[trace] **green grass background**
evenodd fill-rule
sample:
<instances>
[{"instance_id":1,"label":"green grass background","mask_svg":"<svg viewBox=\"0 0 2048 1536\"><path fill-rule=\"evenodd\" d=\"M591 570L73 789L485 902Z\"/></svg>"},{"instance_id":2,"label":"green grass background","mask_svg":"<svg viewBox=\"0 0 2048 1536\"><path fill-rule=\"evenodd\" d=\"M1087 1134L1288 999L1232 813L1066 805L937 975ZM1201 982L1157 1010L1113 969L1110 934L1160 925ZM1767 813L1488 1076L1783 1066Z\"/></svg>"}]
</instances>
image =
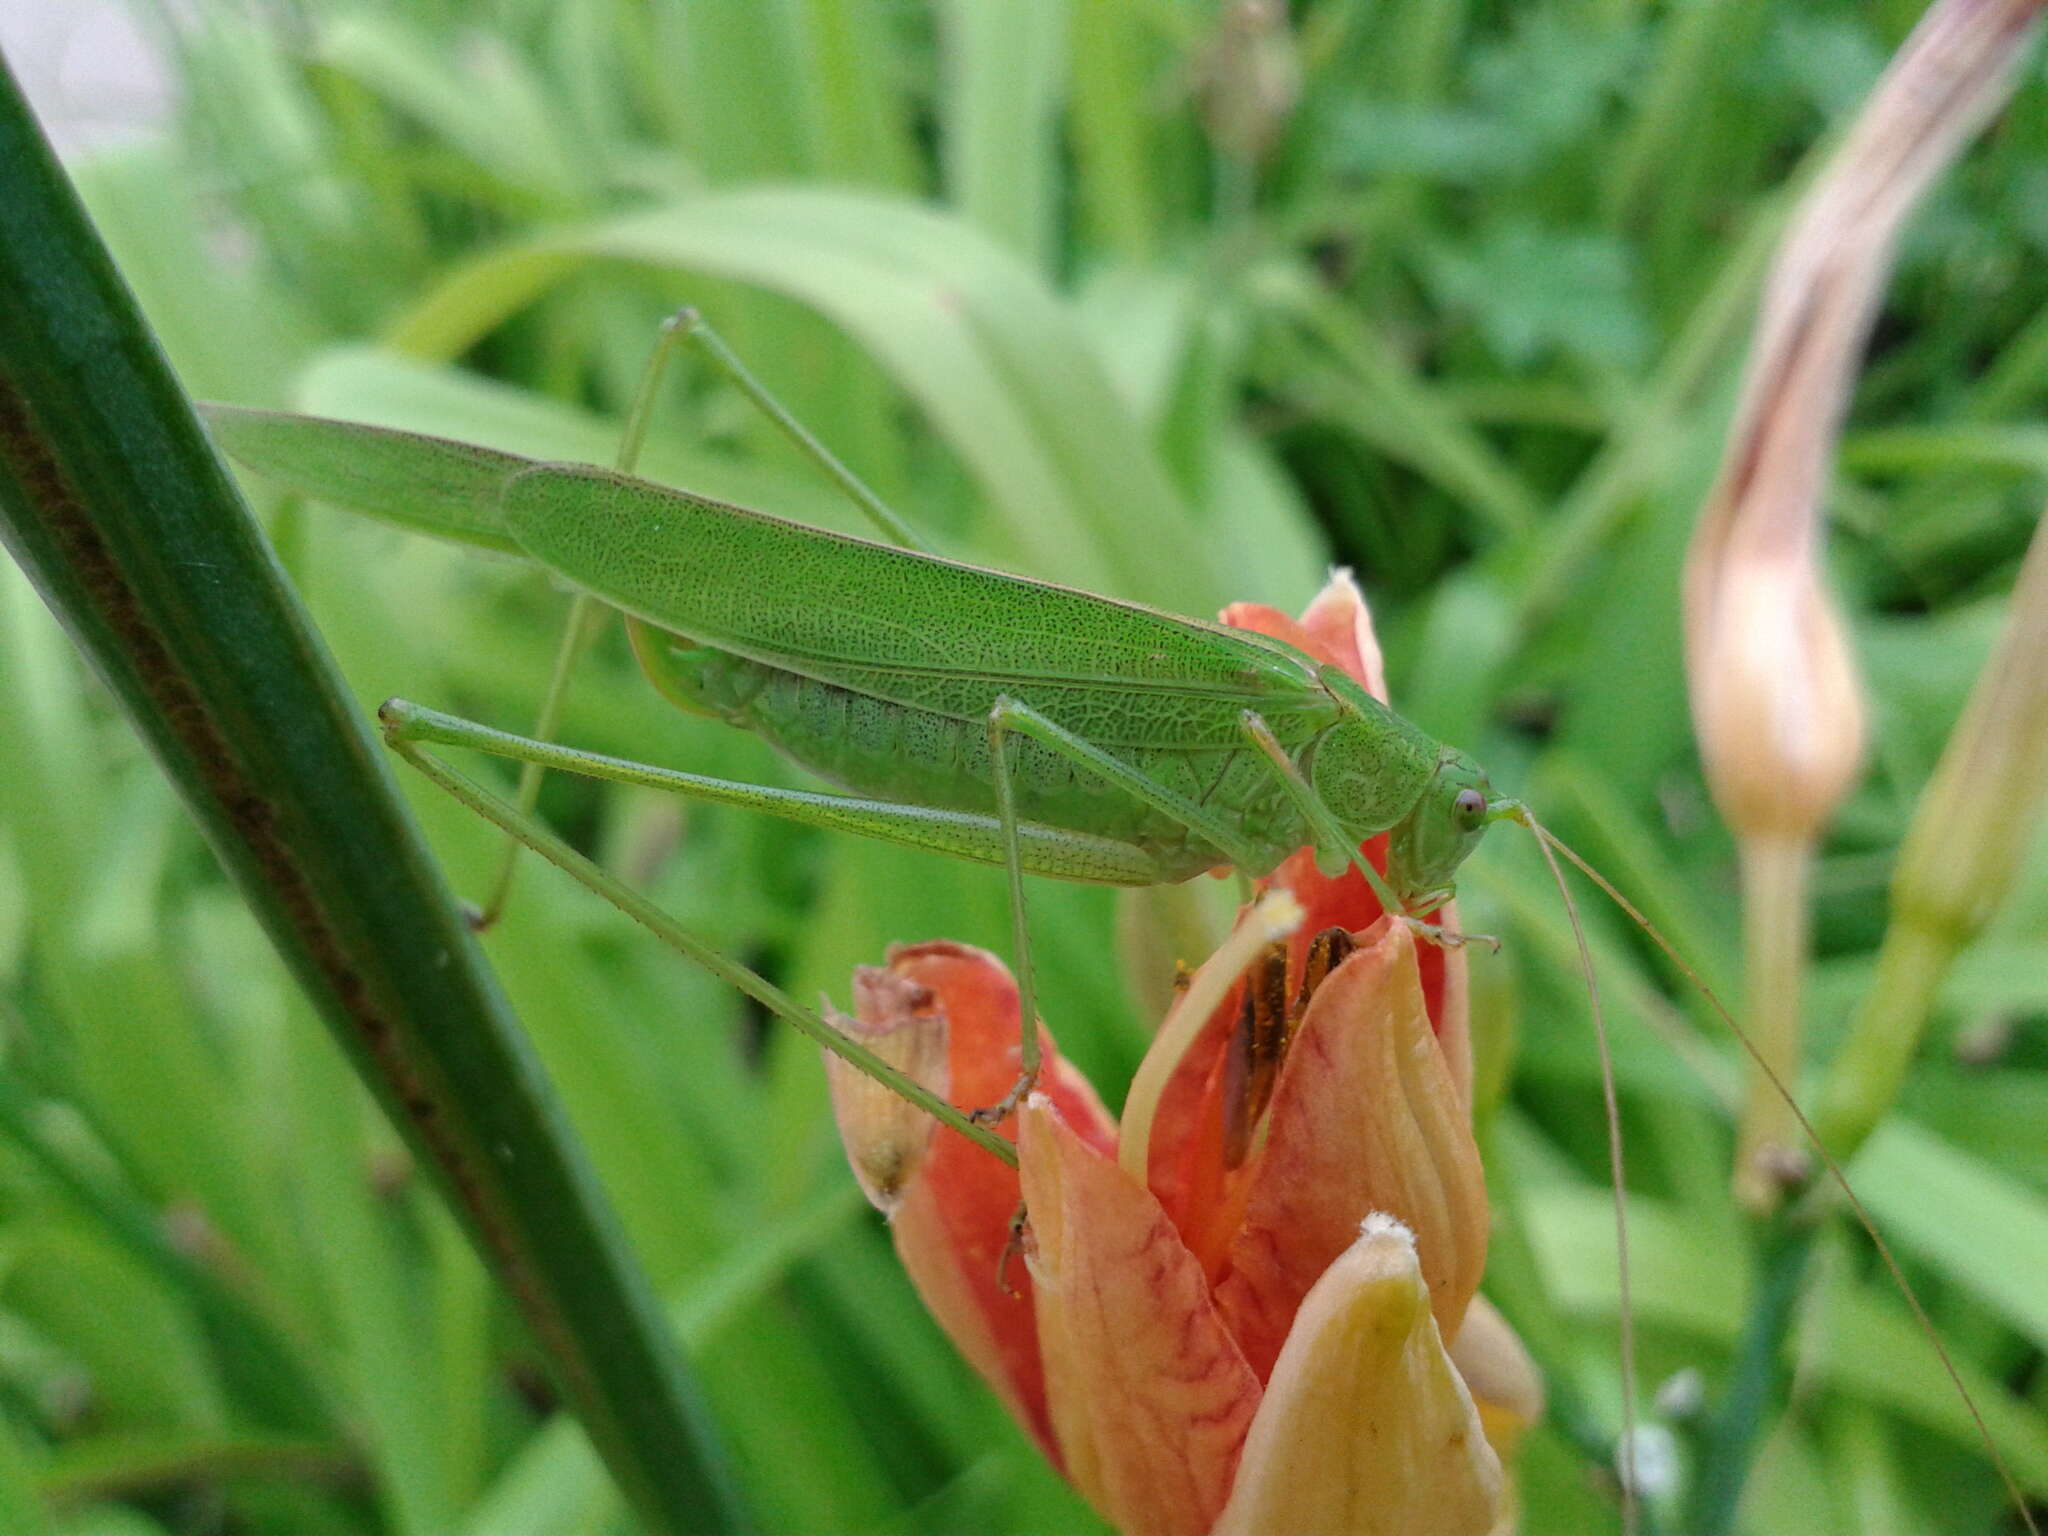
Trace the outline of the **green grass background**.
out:
<instances>
[{"instance_id":1,"label":"green grass background","mask_svg":"<svg viewBox=\"0 0 2048 1536\"><path fill-rule=\"evenodd\" d=\"M257 6L139 7L184 99L171 131L73 167L93 212L193 394L383 421L553 457L607 461L660 315L695 302L809 425L950 552L1200 614L1239 597L1298 607L1332 559L1353 565L1376 606L1398 708L1479 757L1605 867L1720 987L1740 989L1732 849L1703 791L1684 707L1676 571L1725 428L1761 266L1794 192L1915 18L1911 4L1327 1L1293 7L1298 98L1247 157L1242 101L1282 66L1220 47L1217 11L1193 0L763 0L308 1ZM0 1528L42 1533L605 1533L629 1528L601 1471L449 1217L291 988L174 800L16 572L0 571ZM925 1317L840 1160L816 1056L547 869L532 868L489 948L705 1384L743 1493L770 1532L1094 1531ZM1817 1065L1869 980L1896 843L1991 639L2048 479L2048 84L2037 52L2016 98L1910 226L1830 491L1830 567L1870 683L1872 753L1821 857L1809 1005ZM2048 861L2037 856L1989 934L1963 958L1903 1102L1851 1171L1907 1262L2023 1484L2048 1492ZM1474 970L1497 1244L1488 1284L1591 1424L1616 1422L1615 1279L1594 1055L1567 931L1531 847L1503 832L1468 866L1466 925L1508 939ZM1008 948L1000 877L939 860L557 778L542 807L580 845L800 997L832 993L890 942L942 935ZM1741 1518L1750 1532L1995 1532L2008 1517L1964 1412L1861 1238L1845 1228L1823 1243ZM1631 933L1594 911L1630 1134L1643 1371L1682 1472L1693 1450L1682 1372L1714 1391L1744 1319L1752 1256L1727 1190L1733 1050ZM526 570L271 498L268 529L366 709L392 692L517 727L536 707L566 598ZM1114 1104L1146 1041L1158 975L1131 975L1111 933L1148 920L1106 892L1039 884L1032 900L1046 1017ZM666 393L644 465L654 477L841 528L856 517L729 389L687 364ZM760 744L664 709L609 635L579 674L563 734L579 745L734 777L799 782ZM1566 1435L1545 1428L1522 1460L1525 1531L1599 1531L1616 1519ZM496 850L490 830L412 782L405 786L460 889L482 890Z\"/></svg>"}]
</instances>

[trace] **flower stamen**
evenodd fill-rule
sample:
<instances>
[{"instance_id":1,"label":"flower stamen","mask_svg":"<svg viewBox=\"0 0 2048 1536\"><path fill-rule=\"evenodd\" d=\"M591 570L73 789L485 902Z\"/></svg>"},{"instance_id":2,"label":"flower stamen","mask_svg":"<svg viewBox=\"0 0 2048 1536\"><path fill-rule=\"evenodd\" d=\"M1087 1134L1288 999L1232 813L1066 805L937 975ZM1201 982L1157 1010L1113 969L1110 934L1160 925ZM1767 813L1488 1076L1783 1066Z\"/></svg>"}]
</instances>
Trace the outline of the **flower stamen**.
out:
<instances>
[{"instance_id":1,"label":"flower stamen","mask_svg":"<svg viewBox=\"0 0 2048 1536\"><path fill-rule=\"evenodd\" d=\"M1239 1013L1225 1059L1225 1088L1222 1096L1225 1168L1234 1170L1242 1165L1251 1146L1253 1132L1270 1099L1292 1024L1286 1000L1287 946L1283 940L1269 944L1245 975Z\"/></svg>"},{"instance_id":2,"label":"flower stamen","mask_svg":"<svg viewBox=\"0 0 2048 1536\"><path fill-rule=\"evenodd\" d=\"M1226 1056L1224 1092L1221 1097L1224 1168L1233 1172L1244 1165L1252 1149L1294 1036L1322 982L1358 948L1355 940L1347 929L1330 926L1314 936L1304 953L1302 978L1290 1004L1286 1002L1287 945L1275 941L1247 973L1238 1018Z\"/></svg>"}]
</instances>

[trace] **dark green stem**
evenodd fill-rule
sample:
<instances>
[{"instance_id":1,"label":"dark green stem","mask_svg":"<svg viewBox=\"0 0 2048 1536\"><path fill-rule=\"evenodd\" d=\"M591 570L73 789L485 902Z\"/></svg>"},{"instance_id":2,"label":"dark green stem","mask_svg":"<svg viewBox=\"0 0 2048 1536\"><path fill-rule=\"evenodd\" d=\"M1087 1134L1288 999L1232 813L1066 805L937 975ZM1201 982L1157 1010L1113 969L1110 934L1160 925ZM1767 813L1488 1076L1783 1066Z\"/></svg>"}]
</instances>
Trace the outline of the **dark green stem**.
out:
<instances>
[{"instance_id":1,"label":"dark green stem","mask_svg":"<svg viewBox=\"0 0 2048 1536\"><path fill-rule=\"evenodd\" d=\"M1734 1529L1740 1501L1768 1412L1773 1404L1780 1363L1818 1231L1818 1224L1789 1200L1779 1213L1758 1224L1756 1289L1749 1306L1748 1318L1721 1400L1703 1428L1685 1528L1693 1536L1728 1536Z\"/></svg>"},{"instance_id":2,"label":"dark green stem","mask_svg":"<svg viewBox=\"0 0 2048 1536\"><path fill-rule=\"evenodd\" d=\"M4 65L0 67L0 536L135 723L296 977L423 1162L430 1166L552 1363L564 1393L650 1531L730 1530L744 1523L698 1397L532 1049L484 966L326 652L290 591Z\"/></svg>"}]
</instances>

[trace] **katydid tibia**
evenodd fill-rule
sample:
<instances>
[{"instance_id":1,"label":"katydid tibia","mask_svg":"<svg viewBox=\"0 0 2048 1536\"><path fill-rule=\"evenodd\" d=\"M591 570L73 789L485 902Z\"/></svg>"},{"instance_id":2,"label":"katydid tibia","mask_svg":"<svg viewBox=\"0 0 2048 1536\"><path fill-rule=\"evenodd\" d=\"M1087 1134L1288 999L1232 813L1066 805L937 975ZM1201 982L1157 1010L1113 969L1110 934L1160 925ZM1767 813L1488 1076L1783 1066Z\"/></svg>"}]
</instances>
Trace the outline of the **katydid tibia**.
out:
<instances>
[{"instance_id":1,"label":"katydid tibia","mask_svg":"<svg viewBox=\"0 0 2048 1536\"><path fill-rule=\"evenodd\" d=\"M1225 864L1256 878L1306 846L1328 874L1355 863L1389 912L1443 943L1461 939L1420 920L1450 898L1457 870L1491 822L1512 819L1533 831L1572 912L1554 848L1581 864L1698 984L1698 978L1627 902L1512 799L1496 796L1478 765L1390 711L1349 676L1278 640L924 553L905 524L781 408L691 311L668 326L629 419L616 471L550 463L393 429L230 407L208 408L215 438L244 465L294 492L454 541L530 559L579 594L534 735L520 736L394 699L381 711L388 741L436 783L601 894L692 959L1006 1162L1016 1153L987 1126L1021 1101L1040 1069L1022 875L1131 886L1180 881ZM538 772L550 768L656 788L1004 867L1008 877L1021 1022L1020 1078L1000 1102L967 1115L893 1069L752 971L724 958L558 839L531 817ZM664 359L676 338L690 339L848 493L891 544L853 538L629 478ZM582 752L550 741L572 657L596 604L622 612L641 669L670 702L750 730L852 794L806 792L724 780ZM518 804L508 803L428 754L431 745L467 746L524 763ZM1582 933L1578 940L1600 1043L1625 1293L1627 1251L1619 1129L1603 1024ZM1622 1488L1633 1494L1633 1342L1624 1304ZM1386 875L1364 860L1361 844L1388 834ZM484 916L502 901L512 865L508 859Z\"/></svg>"}]
</instances>

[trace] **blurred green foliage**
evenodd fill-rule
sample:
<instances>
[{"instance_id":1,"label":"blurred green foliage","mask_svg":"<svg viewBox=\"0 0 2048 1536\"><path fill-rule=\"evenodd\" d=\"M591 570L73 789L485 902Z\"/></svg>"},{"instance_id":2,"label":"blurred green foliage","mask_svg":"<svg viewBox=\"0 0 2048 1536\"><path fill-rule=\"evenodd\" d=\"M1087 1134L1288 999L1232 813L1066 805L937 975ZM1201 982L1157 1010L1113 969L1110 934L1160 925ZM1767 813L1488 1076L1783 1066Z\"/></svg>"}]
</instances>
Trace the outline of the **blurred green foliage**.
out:
<instances>
[{"instance_id":1,"label":"blurred green foliage","mask_svg":"<svg viewBox=\"0 0 2048 1536\"><path fill-rule=\"evenodd\" d=\"M1700 784L1684 709L1676 588L1689 523L1714 468L1759 272L1789 192L1915 19L1907 3L1315 0L1255 48L1198 0L773 0L317 0L214 4L143 9L184 91L171 132L75 167L95 215L194 394L388 422L556 457L606 461L660 315L695 302L810 426L950 551L1199 614L1239 597L1298 607L1333 558L1356 566L1379 615L1397 706L1525 792L1729 992L1738 953L1732 857ZM455 1228L308 1015L173 801L21 580L0 569L0 1522L27 1532L579 1533L625 1529L617 1501ZM789 1533L1096 1530L927 1321L840 1162L816 1057L548 870L529 870L489 947L698 1366L763 1527ZM1895 844L1991 638L2048 478L2048 91L2038 55L2016 99L1911 227L1832 488L1832 562L1876 706L1870 771L1824 850L1810 1004L1819 1061L1869 977ZM2019 896L1957 970L1907 1098L1851 1171L1899 1246L2018 1476L2048 1496L2048 859L2034 857ZM1500 1224L1488 1288L1593 1423L1616 1421L1615 1278L1594 1060L1565 927L1532 849L1499 833L1469 867L1465 923L1509 941L1478 966L1475 1034L1506 1085L1485 1132ZM1993 1532L2006 1516L1963 1409L1858 1235L1824 1243L1742 1519L1750 1532ZM726 949L811 997L896 941L943 935L1007 948L996 874L557 778L542 801L550 820ZM1743 1321L1751 1258L1727 1186L1733 1051L1627 930L1594 912L1628 1118L1646 1381L1696 1369L1712 1391ZM366 708L395 692L516 728L534 711L566 600L529 573L311 507L272 505L269 530ZM643 461L655 478L849 529L855 517L732 393L682 368ZM1046 1017L1113 1103L1147 1036L1112 945L1109 893L1039 884L1032 899ZM760 744L663 708L610 635L579 674L563 734L578 745L734 777L797 782ZM1525 1531L1597 1531L1615 1514L1566 1436L1546 1427L1526 1449ZM461 889L488 882L494 834L411 782L405 786ZM1690 1428L1677 1390L1660 1410L1684 1461Z\"/></svg>"}]
</instances>

